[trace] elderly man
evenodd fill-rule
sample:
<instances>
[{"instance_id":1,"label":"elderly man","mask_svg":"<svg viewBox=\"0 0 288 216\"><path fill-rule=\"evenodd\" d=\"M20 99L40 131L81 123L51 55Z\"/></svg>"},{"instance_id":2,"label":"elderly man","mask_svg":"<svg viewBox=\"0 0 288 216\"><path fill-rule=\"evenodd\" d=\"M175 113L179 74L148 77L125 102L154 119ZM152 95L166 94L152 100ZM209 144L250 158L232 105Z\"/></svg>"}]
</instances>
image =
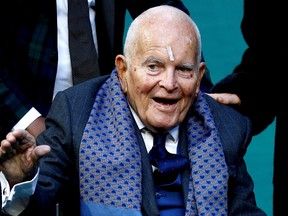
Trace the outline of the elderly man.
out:
<instances>
[{"instance_id":1,"label":"elderly man","mask_svg":"<svg viewBox=\"0 0 288 216\"><path fill-rule=\"evenodd\" d=\"M266 215L256 206L252 180L247 171L243 157L251 138L250 122L243 116L229 107L219 103L200 91L200 82L205 70L205 63L201 62L201 41L198 29L194 22L184 12L169 6L160 6L148 10L135 19L129 28L124 48L124 55L118 55L115 60L116 68L109 76L97 78L66 90L57 94L46 121L46 129L37 139L38 147L32 136L24 131L15 131L7 135L7 139L1 142L1 170L8 182L16 199L12 199L8 192L10 187L5 188L8 194L2 197L5 211L10 214L17 214L25 208L22 215L53 215L56 206L60 206L63 214L92 215L174 215ZM36 185L35 189L28 190L28 184ZM33 194L28 204L27 195ZM4 181L1 185L3 191Z\"/></svg>"}]
</instances>

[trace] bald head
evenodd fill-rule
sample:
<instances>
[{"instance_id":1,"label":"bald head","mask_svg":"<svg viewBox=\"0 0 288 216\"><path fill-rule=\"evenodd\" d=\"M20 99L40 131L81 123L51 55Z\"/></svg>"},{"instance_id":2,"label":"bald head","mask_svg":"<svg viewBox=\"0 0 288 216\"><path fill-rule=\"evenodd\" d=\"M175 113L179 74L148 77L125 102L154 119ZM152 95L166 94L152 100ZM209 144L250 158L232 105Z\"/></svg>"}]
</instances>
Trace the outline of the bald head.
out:
<instances>
[{"instance_id":1,"label":"bald head","mask_svg":"<svg viewBox=\"0 0 288 216\"><path fill-rule=\"evenodd\" d=\"M187 14L180 10L176 8L171 6L162 6L154 7L145 11L134 20L131 24L128 30L124 47L124 55L126 56L128 63L133 55L134 57L141 45L143 41L150 41L155 40L155 37L159 37L158 39L163 41L163 43L171 43L171 41L167 42L169 40L182 40L195 49L195 53L196 61L200 63L201 55L201 41L200 34L198 28L194 22ZM172 39L170 38L175 37Z\"/></svg>"}]
</instances>

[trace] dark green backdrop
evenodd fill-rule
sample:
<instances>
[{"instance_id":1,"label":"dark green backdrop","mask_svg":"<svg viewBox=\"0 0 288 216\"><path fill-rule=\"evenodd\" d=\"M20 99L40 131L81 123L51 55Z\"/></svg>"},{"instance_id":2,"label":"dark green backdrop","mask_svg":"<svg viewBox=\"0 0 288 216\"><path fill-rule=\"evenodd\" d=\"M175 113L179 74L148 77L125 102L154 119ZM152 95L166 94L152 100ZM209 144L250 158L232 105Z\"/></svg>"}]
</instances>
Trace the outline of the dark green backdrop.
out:
<instances>
[{"instance_id":1,"label":"dark green backdrop","mask_svg":"<svg viewBox=\"0 0 288 216\"><path fill-rule=\"evenodd\" d=\"M246 44L241 34L240 25L243 13L243 1L239 0L183 0L184 3L189 10L192 17L198 26L201 34L203 47L202 47L205 59L210 70L212 80L214 83L228 74L232 72L233 68L240 62L242 54L246 47ZM257 204L266 212L268 216L272 216L272 194L273 190L272 185L273 163L274 139L275 123L267 128L264 132L254 137L249 147L245 158L247 163L247 167L255 183L255 191ZM131 21L129 14L127 20L127 27Z\"/></svg>"}]
</instances>

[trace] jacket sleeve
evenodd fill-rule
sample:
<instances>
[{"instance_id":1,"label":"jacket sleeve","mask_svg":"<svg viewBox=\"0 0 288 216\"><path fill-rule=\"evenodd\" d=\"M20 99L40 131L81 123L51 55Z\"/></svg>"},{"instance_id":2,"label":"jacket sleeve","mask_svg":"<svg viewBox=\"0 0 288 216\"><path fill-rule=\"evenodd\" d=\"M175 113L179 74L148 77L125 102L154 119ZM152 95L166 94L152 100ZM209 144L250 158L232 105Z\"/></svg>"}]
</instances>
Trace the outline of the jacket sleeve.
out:
<instances>
[{"instance_id":1,"label":"jacket sleeve","mask_svg":"<svg viewBox=\"0 0 288 216\"><path fill-rule=\"evenodd\" d=\"M280 1L275 2L274 4L259 2L255 0L244 0L244 13L241 25L242 34L248 47L243 54L241 62L233 71L214 86L211 91L213 93L233 93L238 95L241 100L241 106L235 107L251 119L253 128L253 135L258 134L274 121L277 105L274 105L282 99L278 97L284 90L286 80L281 74L285 68L282 64L276 62L285 62L285 48L284 43L286 37L282 28L275 28L271 31L266 30L270 23L277 23L278 27L285 20L280 16L286 13L281 13L284 7Z\"/></svg>"},{"instance_id":2,"label":"jacket sleeve","mask_svg":"<svg viewBox=\"0 0 288 216\"><path fill-rule=\"evenodd\" d=\"M1 118L0 125L0 140L4 139L6 135L21 118L32 108L31 104L27 103L25 99L20 97L8 87L0 76L0 120Z\"/></svg>"},{"instance_id":3,"label":"jacket sleeve","mask_svg":"<svg viewBox=\"0 0 288 216\"><path fill-rule=\"evenodd\" d=\"M228 202L229 210L228 208L229 215L237 216L240 215L258 216L267 215L262 210L257 207L255 197L253 180L248 172L244 158L248 147L252 139L251 121L247 118L227 105L220 104L208 96L207 100L212 108L213 117L219 133L224 152L229 174L228 191Z\"/></svg>"}]
</instances>

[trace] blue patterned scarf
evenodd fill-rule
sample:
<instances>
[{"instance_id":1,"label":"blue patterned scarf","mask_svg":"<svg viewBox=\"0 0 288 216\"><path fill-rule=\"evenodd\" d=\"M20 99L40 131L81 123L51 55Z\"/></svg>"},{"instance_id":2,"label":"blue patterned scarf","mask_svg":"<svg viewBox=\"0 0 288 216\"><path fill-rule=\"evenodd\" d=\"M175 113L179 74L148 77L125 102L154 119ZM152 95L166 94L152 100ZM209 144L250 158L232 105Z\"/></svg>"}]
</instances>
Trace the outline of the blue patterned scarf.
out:
<instances>
[{"instance_id":1,"label":"blue patterned scarf","mask_svg":"<svg viewBox=\"0 0 288 216\"><path fill-rule=\"evenodd\" d=\"M100 215L127 215L132 216L137 215L141 215L142 187L141 182L142 178L141 155L138 141L136 137L136 130L133 125L133 118L127 103L126 98L121 89L116 70L114 70L111 75L101 87L96 96L95 101L82 138L80 149L80 187L81 215L85 216ZM213 119L213 117L201 91L198 97L194 104L192 114L188 121L187 129L188 137L188 147L191 176L189 182L189 189L188 200L186 206L186 216L195 215L227 215L228 208L227 203L228 171L221 143Z\"/></svg>"}]
</instances>

